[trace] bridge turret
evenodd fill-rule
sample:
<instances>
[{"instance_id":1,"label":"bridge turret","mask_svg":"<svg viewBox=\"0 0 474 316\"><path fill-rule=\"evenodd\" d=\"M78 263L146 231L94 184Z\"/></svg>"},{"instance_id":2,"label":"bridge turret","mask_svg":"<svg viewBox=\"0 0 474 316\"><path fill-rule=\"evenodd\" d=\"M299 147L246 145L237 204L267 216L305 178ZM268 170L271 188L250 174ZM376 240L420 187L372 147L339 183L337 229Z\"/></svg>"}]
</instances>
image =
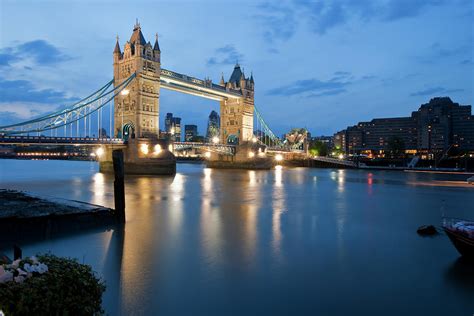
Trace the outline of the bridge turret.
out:
<instances>
[{"instance_id":1,"label":"bridge turret","mask_svg":"<svg viewBox=\"0 0 474 316\"><path fill-rule=\"evenodd\" d=\"M227 84L223 83L223 79L221 79L221 85L225 86L227 90L239 90L242 96L238 98L229 98L221 101L221 133L220 135L222 144L241 144L250 141L253 137L253 123L254 101L253 76L252 79L247 78L237 62Z\"/></svg>"},{"instance_id":2,"label":"bridge turret","mask_svg":"<svg viewBox=\"0 0 474 316\"><path fill-rule=\"evenodd\" d=\"M161 53L158 40L158 33L156 33L155 37L156 37L153 49L155 61L161 62L160 61Z\"/></svg>"},{"instance_id":3,"label":"bridge turret","mask_svg":"<svg viewBox=\"0 0 474 316\"><path fill-rule=\"evenodd\" d=\"M113 52L114 58L114 62L118 62L119 59L121 59L121 55L122 55L119 43L119 38L117 35L116 39L116 43L115 48Z\"/></svg>"},{"instance_id":4,"label":"bridge turret","mask_svg":"<svg viewBox=\"0 0 474 316\"><path fill-rule=\"evenodd\" d=\"M224 77L222 72L221 77L219 84L219 85L225 87L226 84L225 83Z\"/></svg>"},{"instance_id":5,"label":"bridge turret","mask_svg":"<svg viewBox=\"0 0 474 316\"><path fill-rule=\"evenodd\" d=\"M115 134L119 137L129 137L133 135L139 138L157 138L159 135L159 102L160 80L161 65L160 64L160 50L157 39L154 46L144 38L140 24L137 22L134 26L132 34L129 41L124 46L124 51L121 55L114 51L114 83L116 86L128 78L135 73L136 77L128 86L126 90L116 96L114 101L115 105L115 113L114 118L115 126Z\"/></svg>"}]
</instances>

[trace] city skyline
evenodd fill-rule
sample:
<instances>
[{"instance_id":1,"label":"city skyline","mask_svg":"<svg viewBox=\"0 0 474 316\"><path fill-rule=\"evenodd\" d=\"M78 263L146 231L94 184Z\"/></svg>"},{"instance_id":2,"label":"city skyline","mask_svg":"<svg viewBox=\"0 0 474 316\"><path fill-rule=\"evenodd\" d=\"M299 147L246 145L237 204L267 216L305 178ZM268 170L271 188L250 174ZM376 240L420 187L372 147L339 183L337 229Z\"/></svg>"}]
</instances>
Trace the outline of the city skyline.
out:
<instances>
[{"instance_id":1,"label":"city skyline","mask_svg":"<svg viewBox=\"0 0 474 316\"><path fill-rule=\"evenodd\" d=\"M22 2L20 11L14 2L2 2L2 29L11 31L2 33L0 53L0 99L2 123L15 122L56 109L57 105L67 105L91 92L93 88L111 78L111 55L117 34L126 42L136 17L142 23L146 40L152 41L156 31L160 38L163 65L200 78L208 76L217 84L222 72L227 81L237 60L248 73L253 72L256 86L255 103L279 136L294 127L306 127L314 134L331 134L356 122L378 117L397 117L415 109L433 97L446 96L461 104L472 104L472 29L469 22L472 17L472 4L462 0L449 3L445 1L401 2L389 1L383 2L367 1L355 3L344 1L314 3L285 1L277 5L265 2L230 8L210 1L197 4L180 1L176 7L168 3L146 4L151 10L124 4L105 20L101 11L107 9L107 3L92 4L87 7L77 6L78 12L87 11L88 18L86 23L79 18L66 24L66 6L55 3L55 16L48 19L48 5ZM163 113L172 112L204 129L209 111L219 109L218 103L163 90L160 122L164 119ZM203 31L189 26L201 22L200 10L207 10L215 19L214 26L225 25L226 21L238 19L242 28L231 33L209 24ZM20 14L36 27L26 29L11 26L18 25ZM188 23L177 23L171 16L178 11ZM213 36L206 36L204 30L213 31Z\"/></svg>"}]
</instances>

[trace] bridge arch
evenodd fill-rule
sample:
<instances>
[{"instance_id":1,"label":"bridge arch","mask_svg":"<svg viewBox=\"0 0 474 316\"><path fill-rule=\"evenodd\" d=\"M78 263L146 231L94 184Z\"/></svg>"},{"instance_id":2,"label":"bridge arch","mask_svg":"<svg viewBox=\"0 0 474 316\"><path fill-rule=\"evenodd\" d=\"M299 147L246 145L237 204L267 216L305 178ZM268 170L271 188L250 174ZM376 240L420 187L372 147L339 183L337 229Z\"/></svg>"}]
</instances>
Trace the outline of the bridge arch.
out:
<instances>
[{"instance_id":1,"label":"bridge arch","mask_svg":"<svg viewBox=\"0 0 474 316\"><path fill-rule=\"evenodd\" d=\"M232 134L227 137L227 142L225 143L232 145L238 145L239 143L239 139L238 135Z\"/></svg>"},{"instance_id":2,"label":"bridge arch","mask_svg":"<svg viewBox=\"0 0 474 316\"><path fill-rule=\"evenodd\" d=\"M131 138L135 138L135 125L131 122L127 122L129 123L124 124L122 131L123 138L124 140L128 140L131 136Z\"/></svg>"}]
</instances>

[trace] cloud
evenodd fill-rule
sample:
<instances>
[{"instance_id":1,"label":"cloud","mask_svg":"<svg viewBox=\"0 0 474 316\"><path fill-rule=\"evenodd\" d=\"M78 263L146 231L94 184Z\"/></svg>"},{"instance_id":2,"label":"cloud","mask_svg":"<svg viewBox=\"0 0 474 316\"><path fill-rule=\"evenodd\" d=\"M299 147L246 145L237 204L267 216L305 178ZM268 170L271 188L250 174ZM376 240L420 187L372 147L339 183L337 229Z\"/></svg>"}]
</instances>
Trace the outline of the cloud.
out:
<instances>
[{"instance_id":1,"label":"cloud","mask_svg":"<svg viewBox=\"0 0 474 316\"><path fill-rule=\"evenodd\" d=\"M11 81L0 78L0 102L23 102L46 103L61 103L75 101L76 99L67 97L66 92L58 91L51 89L43 89L41 90L35 89L34 85L29 81L25 80L11 80Z\"/></svg>"},{"instance_id":2,"label":"cloud","mask_svg":"<svg viewBox=\"0 0 474 316\"><path fill-rule=\"evenodd\" d=\"M239 61L243 61L244 55L238 52L236 48L232 45L228 44L228 45L218 48L214 51L216 56L214 56L208 59L207 64L210 65L223 65L234 64Z\"/></svg>"},{"instance_id":3,"label":"cloud","mask_svg":"<svg viewBox=\"0 0 474 316\"><path fill-rule=\"evenodd\" d=\"M0 125L4 125L11 124L18 121L30 119L37 116L56 110L59 106L56 104L49 104L30 102L0 102Z\"/></svg>"},{"instance_id":4,"label":"cloud","mask_svg":"<svg viewBox=\"0 0 474 316\"><path fill-rule=\"evenodd\" d=\"M410 96L429 96L431 95L445 93L445 94L449 93L453 93L460 92L464 91L464 89L448 89L441 87L431 87L433 88L429 88L411 93Z\"/></svg>"},{"instance_id":5,"label":"cloud","mask_svg":"<svg viewBox=\"0 0 474 316\"><path fill-rule=\"evenodd\" d=\"M307 97L337 94L345 92L345 87L351 82L344 81L330 80L326 81L322 81L318 79L312 78L313 79L299 80L287 85L272 89L267 92L267 95L278 96L290 96L308 94Z\"/></svg>"},{"instance_id":6,"label":"cloud","mask_svg":"<svg viewBox=\"0 0 474 316\"><path fill-rule=\"evenodd\" d=\"M443 0L392 0L387 3L385 15L385 19L391 21L397 20L405 18L415 17L421 14L425 11L431 6L438 6L443 4L447 1Z\"/></svg>"},{"instance_id":7,"label":"cloud","mask_svg":"<svg viewBox=\"0 0 474 316\"><path fill-rule=\"evenodd\" d=\"M462 60L460 63L460 64L465 65L473 64L471 63L473 62L469 59L464 59L466 60Z\"/></svg>"},{"instance_id":8,"label":"cloud","mask_svg":"<svg viewBox=\"0 0 474 316\"><path fill-rule=\"evenodd\" d=\"M292 37L301 21L308 26L310 30L317 34L322 35L335 28L345 24L353 19L365 22L372 20L385 21L387 22L392 21L419 16L432 7L440 6L448 1L446 0L389 0L385 1L375 0L322 0L318 1L308 0L294 0L272 3L267 2L261 5L257 6L261 13L254 16L266 29L263 33L265 39L269 42L273 42L276 40L287 40Z\"/></svg>"},{"instance_id":9,"label":"cloud","mask_svg":"<svg viewBox=\"0 0 474 316\"><path fill-rule=\"evenodd\" d=\"M7 47L0 49L0 66L12 66L13 63L24 61L29 61L37 65L54 65L61 62L67 61L73 58L65 54L58 48L45 40L34 40L27 42L21 43L15 46Z\"/></svg>"},{"instance_id":10,"label":"cloud","mask_svg":"<svg viewBox=\"0 0 474 316\"><path fill-rule=\"evenodd\" d=\"M291 5L282 1L280 2L274 1L276 2L266 2L257 6L257 8L261 13L254 15L254 18L264 27L263 36L267 42L272 43L279 40L286 40L292 37L296 30L297 24L295 12Z\"/></svg>"},{"instance_id":11,"label":"cloud","mask_svg":"<svg viewBox=\"0 0 474 316\"><path fill-rule=\"evenodd\" d=\"M325 91L318 93L313 93L307 96L309 98L320 97L325 96L329 96L341 94L347 92L347 90L343 88L339 88L341 89L336 89Z\"/></svg>"}]
</instances>

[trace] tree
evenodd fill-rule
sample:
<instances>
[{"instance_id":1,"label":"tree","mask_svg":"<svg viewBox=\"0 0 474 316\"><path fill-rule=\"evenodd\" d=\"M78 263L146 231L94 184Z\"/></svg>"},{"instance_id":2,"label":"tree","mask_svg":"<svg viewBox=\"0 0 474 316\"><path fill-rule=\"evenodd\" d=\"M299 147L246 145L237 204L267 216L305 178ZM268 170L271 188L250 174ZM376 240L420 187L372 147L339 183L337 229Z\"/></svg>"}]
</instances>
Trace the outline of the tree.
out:
<instances>
[{"instance_id":1,"label":"tree","mask_svg":"<svg viewBox=\"0 0 474 316\"><path fill-rule=\"evenodd\" d=\"M328 154L328 149L327 144L324 143L320 141L311 141L309 145L309 151L311 155L316 156L327 156Z\"/></svg>"},{"instance_id":2,"label":"tree","mask_svg":"<svg viewBox=\"0 0 474 316\"><path fill-rule=\"evenodd\" d=\"M399 137L397 136L393 136L388 139L387 144L387 150L390 154L392 158L397 157L403 156L405 148L405 146L404 141Z\"/></svg>"}]
</instances>

